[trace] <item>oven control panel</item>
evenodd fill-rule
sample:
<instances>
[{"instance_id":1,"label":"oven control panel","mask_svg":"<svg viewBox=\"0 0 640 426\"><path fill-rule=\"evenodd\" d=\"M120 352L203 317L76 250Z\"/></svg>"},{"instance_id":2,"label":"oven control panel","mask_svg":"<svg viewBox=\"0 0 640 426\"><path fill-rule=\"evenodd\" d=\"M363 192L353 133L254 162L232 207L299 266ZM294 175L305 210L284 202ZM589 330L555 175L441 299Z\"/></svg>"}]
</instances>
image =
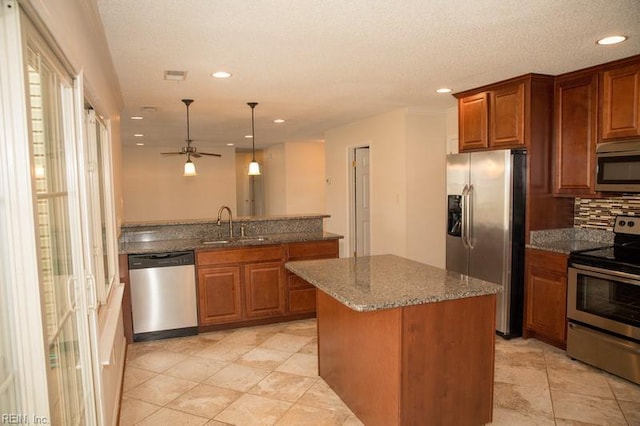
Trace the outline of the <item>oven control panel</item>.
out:
<instances>
[{"instance_id":1,"label":"oven control panel","mask_svg":"<svg viewBox=\"0 0 640 426\"><path fill-rule=\"evenodd\" d=\"M632 216L628 216L618 215L615 220L614 231L617 234L625 234L640 235L640 217Z\"/></svg>"}]
</instances>

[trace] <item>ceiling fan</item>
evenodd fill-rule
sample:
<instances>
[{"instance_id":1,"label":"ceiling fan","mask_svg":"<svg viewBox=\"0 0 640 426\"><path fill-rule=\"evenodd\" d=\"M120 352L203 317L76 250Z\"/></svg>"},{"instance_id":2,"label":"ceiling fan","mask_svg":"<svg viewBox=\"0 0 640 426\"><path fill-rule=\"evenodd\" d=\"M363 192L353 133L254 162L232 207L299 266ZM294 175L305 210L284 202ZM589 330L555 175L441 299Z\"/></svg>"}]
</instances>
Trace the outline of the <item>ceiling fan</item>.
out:
<instances>
[{"instance_id":1,"label":"ceiling fan","mask_svg":"<svg viewBox=\"0 0 640 426\"><path fill-rule=\"evenodd\" d=\"M187 131L186 146L183 146L179 152L164 152L160 154L165 155L187 155L187 162L190 162L190 157L199 158L202 156L210 156L221 157L221 154L214 153L198 152L195 146L191 146L192 140L190 139L189 116L189 107L192 102L193 104L193 99L182 99L182 102L186 105L187 113Z\"/></svg>"}]
</instances>

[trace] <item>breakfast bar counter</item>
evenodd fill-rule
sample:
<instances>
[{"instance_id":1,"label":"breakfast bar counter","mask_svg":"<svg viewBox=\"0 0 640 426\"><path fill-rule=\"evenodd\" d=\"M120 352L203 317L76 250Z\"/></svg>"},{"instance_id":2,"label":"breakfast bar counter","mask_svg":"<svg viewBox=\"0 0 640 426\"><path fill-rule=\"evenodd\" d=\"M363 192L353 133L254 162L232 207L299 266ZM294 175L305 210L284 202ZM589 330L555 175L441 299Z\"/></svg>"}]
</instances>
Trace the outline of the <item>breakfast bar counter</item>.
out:
<instances>
[{"instance_id":1,"label":"breakfast bar counter","mask_svg":"<svg viewBox=\"0 0 640 426\"><path fill-rule=\"evenodd\" d=\"M317 308L319 374L366 425L414 425L435 424L480 425L492 421L496 295L501 288L497 285L392 255L290 262L285 267L317 288Z\"/></svg>"}]
</instances>

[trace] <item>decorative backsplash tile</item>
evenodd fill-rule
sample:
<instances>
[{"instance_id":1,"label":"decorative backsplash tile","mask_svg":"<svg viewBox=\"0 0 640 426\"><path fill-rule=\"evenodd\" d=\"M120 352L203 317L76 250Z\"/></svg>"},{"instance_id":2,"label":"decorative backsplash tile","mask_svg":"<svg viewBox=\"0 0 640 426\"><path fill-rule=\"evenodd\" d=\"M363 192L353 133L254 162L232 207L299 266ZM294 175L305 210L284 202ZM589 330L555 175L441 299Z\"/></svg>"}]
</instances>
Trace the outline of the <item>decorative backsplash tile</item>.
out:
<instances>
[{"instance_id":1,"label":"decorative backsplash tile","mask_svg":"<svg viewBox=\"0 0 640 426\"><path fill-rule=\"evenodd\" d=\"M640 195L623 195L625 196L596 199L588 199L576 198L574 212L574 227L604 229L612 231L616 215L627 215L640 216Z\"/></svg>"}]
</instances>

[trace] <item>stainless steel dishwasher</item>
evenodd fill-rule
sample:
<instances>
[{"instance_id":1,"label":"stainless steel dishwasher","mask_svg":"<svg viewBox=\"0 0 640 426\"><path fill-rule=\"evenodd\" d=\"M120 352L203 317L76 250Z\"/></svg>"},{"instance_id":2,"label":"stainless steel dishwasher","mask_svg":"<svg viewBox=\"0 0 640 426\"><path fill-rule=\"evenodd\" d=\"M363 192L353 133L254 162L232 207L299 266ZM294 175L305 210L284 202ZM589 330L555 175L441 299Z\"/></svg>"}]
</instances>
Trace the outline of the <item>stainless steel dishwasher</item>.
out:
<instances>
[{"instance_id":1,"label":"stainless steel dishwasher","mask_svg":"<svg viewBox=\"0 0 640 426\"><path fill-rule=\"evenodd\" d=\"M134 341L142 341L197 334L197 307L194 256L193 251L129 255L129 272L131 288L131 297L133 324L133 335Z\"/></svg>"}]
</instances>

